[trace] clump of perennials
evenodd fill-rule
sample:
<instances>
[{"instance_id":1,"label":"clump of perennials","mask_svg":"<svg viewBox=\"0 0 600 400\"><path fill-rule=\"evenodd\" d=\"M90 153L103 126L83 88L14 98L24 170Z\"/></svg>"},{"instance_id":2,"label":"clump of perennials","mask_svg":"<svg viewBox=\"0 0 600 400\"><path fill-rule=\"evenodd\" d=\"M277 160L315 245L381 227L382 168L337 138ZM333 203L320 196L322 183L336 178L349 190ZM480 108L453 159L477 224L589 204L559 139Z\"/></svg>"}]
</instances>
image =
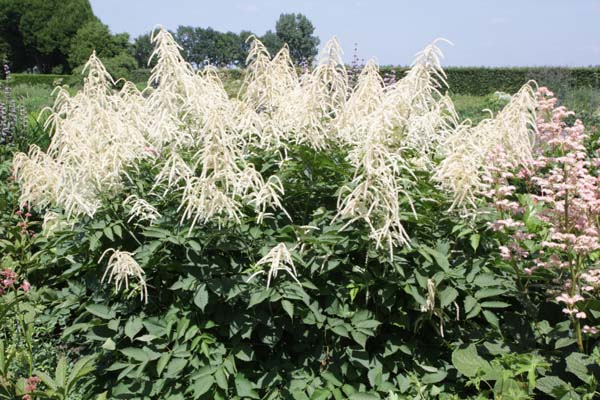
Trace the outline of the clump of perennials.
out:
<instances>
[{"instance_id":1,"label":"clump of perennials","mask_svg":"<svg viewBox=\"0 0 600 400\"><path fill-rule=\"evenodd\" d=\"M527 278L539 272L550 272L561 286L561 291L555 294L554 300L563 305L563 313L571 320L579 349L583 351L583 334L598 334L598 328L584 323L588 316L584 310L585 304L596 296L600 287L600 268L596 267L594 254L600 249L600 181L598 175L600 164L599 149L589 156L585 144L589 138L581 121L577 120L570 126L565 120L575 113L558 104L552 92L544 87L537 90L538 114L536 121L536 141L533 160L519 165L509 158L505 149L498 149L490 160L490 167L485 177L487 188L483 193L490 198L500 217L491 224L491 229L508 233L507 242L499 248L501 258L514 267L517 273ZM538 218L548 229L529 228L523 221L527 206L518 195L518 186L527 188L533 204L539 207ZM539 243L539 249L533 253L528 251L532 243Z\"/></svg>"},{"instance_id":2,"label":"clump of perennials","mask_svg":"<svg viewBox=\"0 0 600 400\"><path fill-rule=\"evenodd\" d=\"M140 92L133 83L125 82L120 90L114 90L114 81L94 53L86 65L84 87L74 95L60 87L46 125L55 132L47 152L33 145L28 153L18 153L14 159L15 178L21 187L21 205L29 204L46 214L44 231L47 235L84 217L94 218L104 201L123 195L129 221L142 225L155 223L165 211L156 208L150 199L173 195L178 200L180 221L192 232L196 226L214 222L219 227L240 223L249 212L257 225L279 214L291 220L282 201L285 187L277 170L262 174L249 160L258 153L279 154L281 167L286 164L289 147L302 144L322 153L334 148L343 148L355 175L339 191L336 219L349 224L366 224L374 247L392 258L395 249L410 245L410 236L403 225L403 211L418 213L409 194L418 171L425 171L453 203L451 208L463 211L474 207L489 154L497 147L511 149L511 159L522 164L532 159L531 123L534 119L536 101L531 85L524 86L498 115L475 126L459 120L451 100L444 92L446 84L439 48L436 41L419 53L404 78L385 83L374 60L368 61L353 85L348 75L339 43L334 37L323 47L316 66L299 74L292 62L286 45L273 56L257 38L251 38L245 79L238 97L229 97L214 68L196 71L182 58L181 49L167 30L158 28L153 35L155 65L146 88ZM143 298L147 297L142 264L116 244L104 275L119 288L132 276L136 279ZM143 193L125 193L125 183L142 163L154 164L153 188ZM268 270L267 283L281 269L295 279L298 272L279 247L259 264Z\"/></svg>"}]
</instances>

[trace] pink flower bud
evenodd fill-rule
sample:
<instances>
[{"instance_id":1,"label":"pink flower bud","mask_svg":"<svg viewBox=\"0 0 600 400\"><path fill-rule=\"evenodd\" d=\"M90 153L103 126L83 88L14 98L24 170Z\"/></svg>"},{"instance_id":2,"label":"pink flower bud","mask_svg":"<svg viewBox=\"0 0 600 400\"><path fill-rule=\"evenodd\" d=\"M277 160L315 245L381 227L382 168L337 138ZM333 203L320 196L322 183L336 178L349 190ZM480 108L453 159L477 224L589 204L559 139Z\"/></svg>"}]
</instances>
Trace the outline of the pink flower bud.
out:
<instances>
[{"instance_id":1,"label":"pink flower bud","mask_svg":"<svg viewBox=\"0 0 600 400\"><path fill-rule=\"evenodd\" d=\"M28 293L30 291L31 285L28 281L24 280L20 286L20 288L26 293Z\"/></svg>"}]
</instances>

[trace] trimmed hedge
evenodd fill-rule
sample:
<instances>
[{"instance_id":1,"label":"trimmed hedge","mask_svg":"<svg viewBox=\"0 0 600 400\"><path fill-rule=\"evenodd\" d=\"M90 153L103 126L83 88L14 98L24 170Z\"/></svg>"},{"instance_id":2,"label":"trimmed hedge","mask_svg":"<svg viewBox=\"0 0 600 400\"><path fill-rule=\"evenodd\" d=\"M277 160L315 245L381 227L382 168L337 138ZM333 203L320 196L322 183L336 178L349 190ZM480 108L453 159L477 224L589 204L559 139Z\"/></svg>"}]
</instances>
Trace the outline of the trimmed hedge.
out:
<instances>
[{"instance_id":1,"label":"trimmed hedge","mask_svg":"<svg viewBox=\"0 0 600 400\"><path fill-rule=\"evenodd\" d=\"M148 81L151 75L151 69L134 69L126 78L130 81L136 83L144 83ZM218 71L219 75L222 80L239 80L243 79L244 75L244 71L241 69L235 68L237 69L219 69ZM82 79L77 80L82 82Z\"/></svg>"},{"instance_id":2,"label":"trimmed hedge","mask_svg":"<svg viewBox=\"0 0 600 400\"><path fill-rule=\"evenodd\" d=\"M470 67L449 67L444 69L447 75L449 90L453 93L483 96L498 91L514 93L524 84L530 80L534 80L541 86L546 86L559 94L565 91L577 88L600 88L600 67L585 67L577 68L555 67L527 67L505 68ZM380 69L383 76L392 74L399 78L403 76L408 67L393 67L387 66Z\"/></svg>"},{"instance_id":3,"label":"trimmed hedge","mask_svg":"<svg viewBox=\"0 0 600 400\"><path fill-rule=\"evenodd\" d=\"M61 84L66 82L66 80L70 78L70 75L46 74L38 74L16 73L12 73L10 79L11 85L27 84L34 85L38 85L53 86L60 81Z\"/></svg>"},{"instance_id":4,"label":"trimmed hedge","mask_svg":"<svg viewBox=\"0 0 600 400\"><path fill-rule=\"evenodd\" d=\"M560 95L575 88L600 88L600 67L571 68L561 67L528 67L506 68L468 67L449 67L445 69L449 86L451 93L484 96L497 91L513 93L529 80L535 80L541 86L547 86ZM81 79L73 79L72 75L30 74L16 73L11 75L12 85L23 84L52 86L61 78L63 83L80 83ZM221 69L218 74L225 80L234 80L243 79L243 69ZM134 82L146 82L150 75L150 69L138 69L131 72L128 79ZM383 76L393 75L397 78L401 78L408 68L402 67L385 66L380 69Z\"/></svg>"}]
</instances>

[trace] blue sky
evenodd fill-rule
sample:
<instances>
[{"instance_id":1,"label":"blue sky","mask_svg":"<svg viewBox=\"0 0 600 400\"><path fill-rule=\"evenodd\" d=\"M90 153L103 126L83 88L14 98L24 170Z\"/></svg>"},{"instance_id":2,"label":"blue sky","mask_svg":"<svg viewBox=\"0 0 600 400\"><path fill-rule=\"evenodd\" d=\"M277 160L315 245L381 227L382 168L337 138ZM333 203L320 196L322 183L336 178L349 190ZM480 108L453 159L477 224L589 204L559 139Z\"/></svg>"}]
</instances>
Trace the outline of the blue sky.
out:
<instances>
[{"instance_id":1,"label":"blue sky","mask_svg":"<svg viewBox=\"0 0 600 400\"><path fill-rule=\"evenodd\" d=\"M269 29L274 30L275 22L281 13L298 12L305 14L313 23L322 43L335 34L343 46L348 62L352 58L354 43L358 43L358 52L361 58L375 58L383 65L405 65L411 62L415 53L438 36L452 41L455 46L441 45L445 55L444 65L483 66L520 66L543 65L576 66L600 65L600 0L383 0L286 0L90 0L95 13L114 33L128 32L133 36L149 31L158 23L172 30L179 25L210 27L218 30L238 32L244 28L260 35Z\"/></svg>"}]
</instances>

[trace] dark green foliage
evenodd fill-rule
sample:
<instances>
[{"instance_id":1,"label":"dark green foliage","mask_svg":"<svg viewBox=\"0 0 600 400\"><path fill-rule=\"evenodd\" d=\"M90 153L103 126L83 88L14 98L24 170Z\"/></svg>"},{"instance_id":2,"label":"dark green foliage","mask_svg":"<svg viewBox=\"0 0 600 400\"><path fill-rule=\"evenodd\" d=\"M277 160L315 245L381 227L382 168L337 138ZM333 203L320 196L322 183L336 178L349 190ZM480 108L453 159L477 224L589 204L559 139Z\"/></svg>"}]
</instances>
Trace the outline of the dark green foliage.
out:
<instances>
[{"instance_id":1,"label":"dark green foliage","mask_svg":"<svg viewBox=\"0 0 600 400\"><path fill-rule=\"evenodd\" d=\"M73 38L80 27L94 18L91 7L88 0L1 0L0 5L0 39L9 46L8 57L16 72L35 67L41 72L50 72L56 65L62 65L67 72L73 66L68 63L68 56Z\"/></svg>"},{"instance_id":2,"label":"dark green foliage","mask_svg":"<svg viewBox=\"0 0 600 400\"><path fill-rule=\"evenodd\" d=\"M132 53L138 64L138 68L143 69L149 67L149 63L150 57L153 51L153 46L151 40L151 33L146 33L135 38L132 47Z\"/></svg>"},{"instance_id":3,"label":"dark green foliage","mask_svg":"<svg viewBox=\"0 0 600 400\"><path fill-rule=\"evenodd\" d=\"M122 78L128 81L139 82L135 80L146 76L146 71L138 72L136 74L137 62L128 52L122 52L113 57L105 58L100 58L107 71L116 82L118 81L117 87L121 87L123 83ZM84 66L82 65L75 69L72 74L66 82L67 83L72 86L80 86L83 84L84 72Z\"/></svg>"},{"instance_id":4,"label":"dark green foliage","mask_svg":"<svg viewBox=\"0 0 600 400\"><path fill-rule=\"evenodd\" d=\"M124 53L130 53L129 34L112 35L106 26L94 16L88 0L0 0L0 55L5 55L15 71L56 72L68 72L86 62L94 49L102 59L117 57Z\"/></svg>"},{"instance_id":5,"label":"dark green foliage","mask_svg":"<svg viewBox=\"0 0 600 400\"><path fill-rule=\"evenodd\" d=\"M175 34L176 39L183 49L184 58L196 66L202 66L208 64L219 66L243 65L247 53L246 38L252 34L244 30L239 34L231 32L219 32L209 27L207 28L184 26L179 26Z\"/></svg>"},{"instance_id":6,"label":"dark green foliage","mask_svg":"<svg viewBox=\"0 0 600 400\"><path fill-rule=\"evenodd\" d=\"M530 80L534 80L541 86L546 86L550 88L560 97L567 95L569 91L575 88L600 88L600 68L594 67L569 68L557 67L533 67L511 68L463 67L448 67L443 69L447 75L448 84L453 93L484 96L497 91L513 93ZM381 67L382 75L393 73L397 78L401 78L408 69L404 67Z\"/></svg>"},{"instance_id":7,"label":"dark green foliage","mask_svg":"<svg viewBox=\"0 0 600 400\"><path fill-rule=\"evenodd\" d=\"M264 35L260 37L260 41L264 44L267 49L272 56L276 54L280 50L284 44L281 40L277 35L277 34L270 30L268 30Z\"/></svg>"},{"instance_id":8,"label":"dark green foliage","mask_svg":"<svg viewBox=\"0 0 600 400\"><path fill-rule=\"evenodd\" d=\"M83 25L77 32L71 43L69 51L68 59L70 66L80 66L86 63L90 56L94 51L101 60L105 60L117 57L122 59L126 56L130 58L129 51L130 44L128 34L124 34L112 35L108 27L99 20L95 19ZM135 63L131 69L136 67Z\"/></svg>"},{"instance_id":9,"label":"dark green foliage","mask_svg":"<svg viewBox=\"0 0 600 400\"><path fill-rule=\"evenodd\" d=\"M115 80L123 78L133 82L133 77L132 72L136 69L137 65L136 61L131 55L126 52L122 52L112 57L103 59L102 60L104 65L109 73L113 76Z\"/></svg>"},{"instance_id":10,"label":"dark green foliage","mask_svg":"<svg viewBox=\"0 0 600 400\"><path fill-rule=\"evenodd\" d=\"M62 318L53 320L66 346L94 356L99 364L90 391L112 398L235 399L247 398L292 399L383 399L391 392L414 398L476 398L487 398L492 392L510 398L525 398L572 385L580 393L593 391L594 385L582 386L575 376L550 368L573 351L569 346L554 350L565 333L565 324L545 321L542 312L530 308L515 284L514 274L497 262L496 238L487 229L485 220L471 221L447 212L448 199L430 184L428 174L419 173L411 190L419 215L413 215L407 202L404 206L404 223L412 239L411 246L396 250L392 263L368 241L368 228L359 222L342 230L343 221L334 221L338 188L352 179L352 172L344 160L345 150L333 147L327 153L296 146L287 151L290 159L279 173L286 190L283 202L293 221L281 214L259 226L251 214L239 224L198 226L188 235L189 226L178 222L179 193L152 200L163 216L154 226L129 222L120 197L110 199L92 221L85 218L72 229L49 238L38 255L40 263L30 274L31 279L55 291L52 315L60 311ZM134 293L115 293L110 285L100 283L106 263L97 263L103 251L112 247L133 252L145 271L150 297L146 306ZM265 274L248 281L257 261L280 241L291 249L301 286L281 271L267 289ZM152 183L147 177L155 175L149 163L132 172L126 193L147 193ZM278 155L253 158L254 164L268 176L275 167ZM572 364L586 380L595 378L576 364ZM592 358L581 355L584 368L593 364ZM565 383L547 381L543 375Z\"/></svg>"},{"instance_id":11,"label":"dark green foliage","mask_svg":"<svg viewBox=\"0 0 600 400\"><path fill-rule=\"evenodd\" d=\"M11 74L11 79L12 85L17 85L24 84L35 85L54 86L58 84L63 84L71 76L69 75L43 74L33 74L19 73Z\"/></svg>"},{"instance_id":12,"label":"dark green foliage","mask_svg":"<svg viewBox=\"0 0 600 400\"><path fill-rule=\"evenodd\" d=\"M209 27L178 26L174 36L183 49L184 58L197 68L208 64L220 67L243 66L248 52L248 38L254 34L252 32L243 30L238 34L231 32L221 32ZM276 24L276 32L269 30L260 38L272 55L276 54L286 42L290 48L290 53L295 62L311 61L317 53L319 38L313 35L315 26L302 14L282 14ZM149 33L136 38L133 47L133 52L139 67L144 68L148 65L148 60L152 49Z\"/></svg>"},{"instance_id":13,"label":"dark green foliage","mask_svg":"<svg viewBox=\"0 0 600 400\"><path fill-rule=\"evenodd\" d=\"M281 43L287 43L290 51L290 55L296 64L306 63L310 64L317 54L318 48L320 41L318 37L314 35L314 27L310 20L305 15L292 13L290 14L281 14L276 24L276 34Z\"/></svg>"},{"instance_id":14,"label":"dark green foliage","mask_svg":"<svg viewBox=\"0 0 600 400\"><path fill-rule=\"evenodd\" d=\"M147 83L151 75L151 70L149 69L143 69L139 68L141 69L135 69L129 72L130 81L136 83Z\"/></svg>"}]
</instances>

